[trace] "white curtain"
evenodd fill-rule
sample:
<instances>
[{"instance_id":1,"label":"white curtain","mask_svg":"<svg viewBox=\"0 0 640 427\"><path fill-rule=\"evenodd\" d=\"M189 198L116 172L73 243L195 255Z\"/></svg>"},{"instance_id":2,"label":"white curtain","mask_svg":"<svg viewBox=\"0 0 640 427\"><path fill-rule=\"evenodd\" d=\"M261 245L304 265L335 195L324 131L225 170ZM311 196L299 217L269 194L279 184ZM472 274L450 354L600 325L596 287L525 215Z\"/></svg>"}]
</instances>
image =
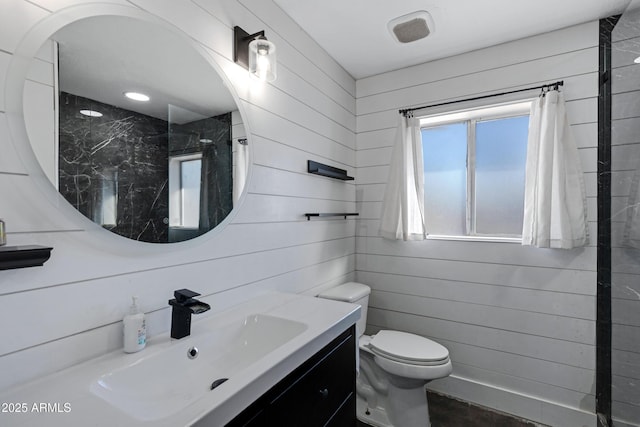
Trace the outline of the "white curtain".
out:
<instances>
[{"instance_id":1,"label":"white curtain","mask_svg":"<svg viewBox=\"0 0 640 427\"><path fill-rule=\"evenodd\" d=\"M423 159L419 120L413 117L406 117L400 114L399 122L392 154L389 175L383 201L379 234L387 239L417 240L423 240L425 236L424 213L424 176Z\"/></svg>"},{"instance_id":2,"label":"white curtain","mask_svg":"<svg viewBox=\"0 0 640 427\"><path fill-rule=\"evenodd\" d=\"M567 121L563 94L556 90L551 90L542 95L532 103L529 128L526 168L526 180L522 244L545 248L560 248L567 249L586 245L588 241L588 231L586 217L586 202L583 175L576 145L571 134L571 129Z\"/></svg>"},{"instance_id":3,"label":"white curtain","mask_svg":"<svg viewBox=\"0 0 640 427\"><path fill-rule=\"evenodd\" d=\"M233 205L236 205L241 195L244 188L249 164L248 147L246 140L247 139L241 138L234 141L235 149L233 152L234 157L233 162L234 171L233 176ZM240 139L245 140L241 143Z\"/></svg>"}]
</instances>

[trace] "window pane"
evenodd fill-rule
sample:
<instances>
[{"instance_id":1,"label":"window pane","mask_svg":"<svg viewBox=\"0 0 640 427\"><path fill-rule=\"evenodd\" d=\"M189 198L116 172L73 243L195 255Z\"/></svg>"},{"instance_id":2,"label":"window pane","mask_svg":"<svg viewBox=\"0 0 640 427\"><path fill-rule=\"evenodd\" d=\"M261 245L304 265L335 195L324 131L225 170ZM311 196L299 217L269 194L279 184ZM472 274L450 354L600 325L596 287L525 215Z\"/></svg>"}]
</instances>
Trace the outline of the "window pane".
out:
<instances>
[{"instance_id":1,"label":"window pane","mask_svg":"<svg viewBox=\"0 0 640 427\"><path fill-rule=\"evenodd\" d=\"M100 223L103 225L111 225L115 226L117 222L117 180L116 176L117 172L112 170L109 174L111 176L102 178L102 202L101 211L102 217Z\"/></svg>"},{"instance_id":2,"label":"window pane","mask_svg":"<svg viewBox=\"0 0 640 427\"><path fill-rule=\"evenodd\" d=\"M182 201L182 226L186 227L195 228L199 228L200 204L200 193L201 171L201 159L181 162L181 179Z\"/></svg>"},{"instance_id":3,"label":"window pane","mask_svg":"<svg viewBox=\"0 0 640 427\"><path fill-rule=\"evenodd\" d=\"M117 223L117 194L118 189L117 184L117 169L111 168L104 168L95 179L97 184L94 190L93 217L93 221L104 226L115 226Z\"/></svg>"},{"instance_id":4,"label":"window pane","mask_svg":"<svg viewBox=\"0 0 640 427\"><path fill-rule=\"evenodd\" d=\"M466 179L467 139L467 124L463 122L423 129L422 135L425 177L424 177L426 229L429 234L456 235L466 235Z\"/></svg>"},{"instance_id":5,"label":"window pane","mask_svg":"<svg viewBox=\"0 0 640 427\"><path fill-rule=\"evenodd\" d=\"M525 180L525 169L529 116L517 117L479 122L476 126L476 166L475 187L476 209L476 234L507 235L521 235L523 218L523 211Z\"/></svg>"}]
</instances>

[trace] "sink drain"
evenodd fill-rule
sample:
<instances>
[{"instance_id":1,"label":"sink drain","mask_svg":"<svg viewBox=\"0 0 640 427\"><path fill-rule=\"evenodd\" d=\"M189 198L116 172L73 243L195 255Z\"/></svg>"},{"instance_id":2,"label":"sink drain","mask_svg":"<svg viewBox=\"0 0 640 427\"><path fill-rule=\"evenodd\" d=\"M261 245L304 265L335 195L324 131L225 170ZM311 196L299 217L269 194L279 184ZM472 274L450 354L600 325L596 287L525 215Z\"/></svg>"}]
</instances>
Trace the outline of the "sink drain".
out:
<instances>
[{"instance_id":1,"label":"sink drain","mask_svg":"<svg viewBox=\"0 0 640 427\"><path fill-rule=\"evenodd\" d=\"M199 352L198 348L196 347L192 347L188 349L187 355L189 359L194 359L198 356Z\"/></svg>"}]
</instances>

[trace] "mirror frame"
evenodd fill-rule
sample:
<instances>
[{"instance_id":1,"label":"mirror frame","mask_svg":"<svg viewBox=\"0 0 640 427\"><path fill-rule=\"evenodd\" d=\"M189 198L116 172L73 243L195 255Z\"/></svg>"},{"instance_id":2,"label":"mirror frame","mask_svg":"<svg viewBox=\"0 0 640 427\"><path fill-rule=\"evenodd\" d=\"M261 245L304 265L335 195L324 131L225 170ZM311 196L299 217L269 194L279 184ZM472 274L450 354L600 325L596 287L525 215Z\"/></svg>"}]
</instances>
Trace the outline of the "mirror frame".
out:
<instances>
[{"instance_id":1,"label":"mirror frame","mask_svg":"<svg viewBox=\"0 0 640 427\"><path fill-rule=\"evenodd\" d=\"M99 245L103 250L124 251L138 255L163 253L198 246L212 239L227 227L242 207L251 181L253 166L253 148L249 149L248 169L242 194L234 207L224 220L211 230L190 240L168 244L137 241L116 234L103 228L74 208L58 191L48 178L37 159L27 132L24 114L24 104L23 100L25 84L32 62L44 43L63 27L81 19L99 16L119 16L142 20L162 27L184 41L199 53L223 82L235 101L244 125L246 134L251 147L251 135L250 126L243 104L230 80L218 61L227 61L232 64L232 59L223 57L211 48L205 48L203 43L193 39L177 26L151 13L132 6L100 3L102 4L82 4L71 6L55 12L36 23L27 33L15 49L7 70L5 90L5 113L13 146L32 180L44 197L58 212L79 225L74 231L87 231L90 237L100 237ZM229 29L229 43L231 43L233 30Z\"/></svg>"}]
</instances>

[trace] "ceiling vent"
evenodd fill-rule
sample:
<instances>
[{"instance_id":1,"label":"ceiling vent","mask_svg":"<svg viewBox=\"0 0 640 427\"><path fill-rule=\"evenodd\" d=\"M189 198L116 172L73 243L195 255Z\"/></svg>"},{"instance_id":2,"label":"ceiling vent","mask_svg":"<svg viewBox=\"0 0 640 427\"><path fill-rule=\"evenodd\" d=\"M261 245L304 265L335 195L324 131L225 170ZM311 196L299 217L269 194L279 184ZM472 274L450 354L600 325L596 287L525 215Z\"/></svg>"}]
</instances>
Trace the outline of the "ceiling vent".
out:
<instances>
[{"instance_id":1,"label":"ceiling vent","mask_svg":"<svg viewBox=\"0 0 640 427\"><path fill-rule=\"evenodd\" d=\"M401 43L410 43L424 38L434 31L433 19L429 13L425 11L418 11L405 15L401 16L390 21L387 25L389 30L395 39Z\"/></svg>"}]
</instances>

